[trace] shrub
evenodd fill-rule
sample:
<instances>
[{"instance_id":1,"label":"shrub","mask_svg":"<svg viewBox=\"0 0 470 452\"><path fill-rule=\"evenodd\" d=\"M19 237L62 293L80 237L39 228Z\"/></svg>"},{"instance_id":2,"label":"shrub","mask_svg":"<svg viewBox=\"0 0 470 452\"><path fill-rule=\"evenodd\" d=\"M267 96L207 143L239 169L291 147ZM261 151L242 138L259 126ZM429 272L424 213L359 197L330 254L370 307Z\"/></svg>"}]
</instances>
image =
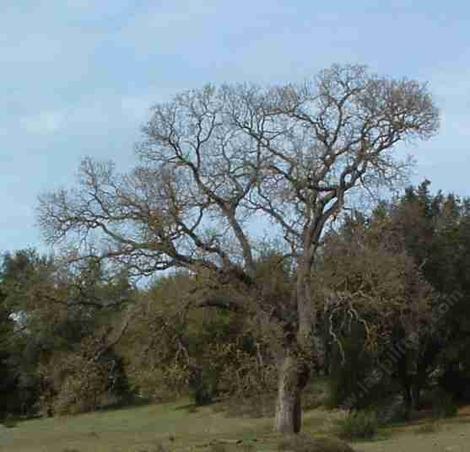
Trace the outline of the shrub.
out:
<instances>
[{"instance_id":1,"label":"shrub","mask_svg":"<svg viewBox=\"0 0 470 452\"><path fill-rule=\"evenodd\" d=\"M377 417L374 411L357 411L352 413L351 413L339 423L339 428L340 436L347 439L370 439L377 433L378 425Z\"/></svg>"},{"instance_id":2,"label":"shrub","mask_svg":"<svg viewBox=\"0 0 470 452\"><path fill-rule=\"evenodd\" d=\"M335 438L314 438L306 434L296 434L298 435L289 436L284 438L278 443L278 451L307 452L354 452L350 446L342 441Z\"/></svg>"},{"instance_id":3,"label":"shrub","mask_svg":"<svg viewBox=\"0 0 470 452\"><path fill-rule=\"evenodd\" d=\"M16 427L18 422L15 416L9 415L8 414L2 422L3 426L7 428L12 428Z\"/></svg>"},{"instance_id":4,"label":"shrub","mask_svg":"<svg viewBox=\"0 0 470 452\"><path fill-rule=\"evenodd\" d=\"M376 358L366 347L366 335L363 324L353 324L349 333L340 338L342 353L336 343L332 347L330 361L330 373L327 406L331 408L344 406L348 409L361 410L367 409L397 391L389 376L377 368Z\"/></svg>"},{"instance_id":5,"label":"shrub","mask_svg":"<svg viewBox=\"0 0 470 452\"><path fill-rule=\"evenodd\" d=\"M59 414L74 414L96 410L100 405L100 399L106 390L106 375L102 370L99 365L93 362L83 362L77 360L77 364L82 364L82 367L76 371L75 375L67 375L61 383L56 397L53 404L53 412Z\"/></svg>"},{"instance_id":6,"label":"shrub","mask_svg":"<svg viewBox=\"0 0 470 452\"><path fill-rule=\"evenodd\" d=\"M138 394L140 398L149 401L162 402L166 402L174 400L184 394L187 384L186 380L188 380L187 371L179 366L171 365L159 367L153 364L149 364L147 368L140 368L137 366L129 366L125 369L129 374L131 389Z\"/></svg>"},{"instance_id":7,"label":"shrub","mask_svg":"<svg viewBox=\"0 0 470 452\"><path fill-rule=\"evenodd\" d=\"M407 420L407 412L405 404L402 396L398 394L393 396L385 398L381 401L373 404L373 408L376 414L377 420L380 425L387 424L405 421Z\"/></svg>"},{"instance_id":8,"label":"shrub","mask_svg":"<svg viewBox=\"0 0 470 452\"><path fill-rule=\"evenodd\" d=\"M40 372L42 379L42 392L40 400L41 410L45 415L66 414L75 414L94 410L108 406L117 404L128 396L125 378L118 358L112 352L100 350L102 346L100 339L92 336L83 340L77 350L66 352L58 352L52 355L47 362L41 363Z\"/></svg>"},{"instance_id":9,"label":"shrub","mask_svg":"<svg viewBox=\"0 0 470 452\"><path fill-rule=\"evenodd\" d=\"M445 391L441 389L437 389L433 394L432 398L432 402L433 418L439 418L452 417L457 414L457 406L452 395Z\"/></svg>"}]
</instances>

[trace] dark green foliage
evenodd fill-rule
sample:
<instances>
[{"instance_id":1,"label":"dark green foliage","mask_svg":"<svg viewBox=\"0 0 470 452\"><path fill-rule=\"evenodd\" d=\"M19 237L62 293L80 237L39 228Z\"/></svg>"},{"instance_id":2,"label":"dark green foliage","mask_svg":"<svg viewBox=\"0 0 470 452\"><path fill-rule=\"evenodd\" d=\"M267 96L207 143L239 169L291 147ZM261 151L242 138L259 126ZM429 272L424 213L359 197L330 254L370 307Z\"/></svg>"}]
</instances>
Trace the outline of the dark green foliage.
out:
<instances>
[{"instance_id":1,"label":"dark green foliage","mask_svg":"<svg viewBox=\"0 0 470 452\"><path fill-rule=\"evenodd\" d=\"M18 423L18 419L14 416L10 414L8 414L2 421L3 426L7 428L12 428L16 427Z\"/></svg>"},{"instance_id":2,"label":"dark green foliage","mask_svg":"<svg viewBox=\"0 0 470 452\"><path fill-rule=\"evenodd\" d=\"M434 418L444 418L456 416L458 409L454 399L453 395L440 388L436 388L432 396L432 409Z\"/></svg>"},{"instance_id":3,"label":"dark green foliage","mask_svg":"<svg viewBox=\"0 0 470 452\"><path fill-rule=\"evenodd\" d=\"M332 407L341 406L349 401L352 394L361 395L353 405L347 408L360 408L368 405L372 397L372 387L368 388L364 383L368 375L373 369L373 359L370 353L366 350L364 342L364 332L360 325L355 324L348 336L342 336L340 345L333 344L330 360L330 377L329 381L330 387L330 396L329 405ZM369 392L364 391L366 388Z\"/></svg>"},{"instance_id":4,"label":"dark green foliage","mask_svg":"<svg viewBox=\"0 0 470 452\"><path fill-rule=\"evenodd\" d=\"M207 405L213 402L217 394L217 377L213 371L209 368L204 369L195 369L190 377L189 384L191 395L195 404L199 406Z\"/></svg>"},{"instance_id":5,"label":"dark green foliage","mask_svg":"<svg viewBox=\"0 0 470 452\"><path fill-rule=\"evenodd\" d=\"M34 308L35 302L38 298L38 293L47 287L50 289L49 278L54 268L51 261L37 255L33 250L24 250L11 255L4 254L0 274L0 313L2 318L0 322L0 389L0 411L5 411L13 415L29 415L34 413L40 391L39 379L37 373L37 365L40 353L53 342L41 336L35 328L37 324L32 322L28 311ZM43 322L45 328L49 328L49 324ZM52 289L47 292L52 293Z\"/></svg>"},{"instance_id":6,"label":"dark green foliage","mask_svg":"<svg viewBox=\"0 0 470 452\"><path fill-rule=\"evenodd\" d=\"M404 402L403 397L400 393L400 388L396 386L394 391L393 388L389 388L389 395L375 401L371 404L371 408L376 414L378 423L382 425L406 422L409 418L410 415Z\"/></svg>"},{"instance_id":7,"label":"dark green foliage","mask_svg":"<svg viewBox=\"0 0 470 452\"><path fill-rule=\"evenodd\" d=\"M429 181L414 189L408 189L404 198L394 211L394 218L401 227L402 234L406 239L408 252L421 267L424 276L438 294L433 305L433 328L429 332L417 361L417 375L421 380L421 387L426 382L428 374L434 369L439 369L438 385L457 399L464 401L470 400L470 320L470 208L469 200L463 200L453 195L444 196L441 192L434 196L429 193Z\"/></svg>"},{"instance_id":8,"label":"dark green foliage","mask_svg":"<svg viewBox=\"0 0 470 452\"><path fill-rule=\"evenodd\" d=\"M428 181L417 187L409 187L402 197L391 202L381 203L369 217L359 214L347 219L341 229L328 237L319 268L323 286L343 296L342 306L337 303L326 318L325 344L327 369L331 377L333 405L339 405L346 400L354 402L348 407L359 408L376 405L382 400L400 393L403 399L403 407L406 417L422 406L421 393L425 390L436 386L451 394L455 400L470 401L470 202L452 195L430 194ZM350 324L356 313L364 324L369 324L377 335L374 346L370 347L371 339L360 335ZM365 384L374 372L382 375L376 384ZM357 385L365 388L357 398ZM370 303L363 303L364 293L369 297ZM332 340L330 326L337 336ZM376 316L374 311L379 307L381 315ZM392 306L403 306L394 312Z\"/></svg>"},{"instance_id":9,"label":"dark green foliage","mask_svg":"<svg viewBox=\"0 0 470 452\"><path fill-rule=\"evenodd\" d=\"M97 398L97 375L104 372L101 398L108 393L109 382L114 381L114 396L119 392L125 393L125 379L119 357L114 356L113 372L103 370L111 367L112 346L106 345L113 331L119 309L130 296L130 287L121 275L108 279L95 261L76 268L62 268L52 259L40 256L32 250L4 255L2 271L0 277L1 307L5 306L9 311L8 321L14 325L9 330L7 337L9 355L4 362L9 375L0 379L1 407L11 413L24 416L95 409L98 405L89 401L84 401L85 395L93 399ZM95 336L103 338L98 360L85 357L84 344ZM2 395L2 385L7 390ZM6 336L0 333L0 341ZM94 363L91 370L89 363Z\"/></svg>"}]
</instances>

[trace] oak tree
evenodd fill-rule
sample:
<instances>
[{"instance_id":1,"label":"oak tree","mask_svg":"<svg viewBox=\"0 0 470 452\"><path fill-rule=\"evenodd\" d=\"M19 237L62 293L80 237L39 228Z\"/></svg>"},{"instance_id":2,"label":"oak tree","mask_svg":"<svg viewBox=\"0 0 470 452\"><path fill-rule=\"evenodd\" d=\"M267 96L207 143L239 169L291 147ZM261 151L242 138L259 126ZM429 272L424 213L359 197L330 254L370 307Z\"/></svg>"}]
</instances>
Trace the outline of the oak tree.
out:
<instances>
[{"instance_id":1,"label":"oak tree","mask_svg":"<svg viewBox=\"0 0 470 452\"><path fill-rule=\"evenodd\" d=\"M334 65L305 83L273 86L239 85L209 86L177 95L172 101L156 105L143 131L144 137L137 150L139 161L134 169L125 174L118 174L111 164L85 160L81 167L81 177L77 189L62 190L43 196L40 201L40 222L49 240L67 240L86 254L89 240L101 256L126 267L131 274L146 275L172 268L183 268L194 274L208 273L249 286L255 284L254 274L262 235L260 229L269 224L270 239L278 245L278 252L288 259L293 283L288 308L272 314L285 333L282 342L282 354L279 358L279 380L275 427L280 432L298 432L301 424L300 395L309 375L315 314L311 300L311 271L326 228L342 211L353 193L370 187L394 182L404 167L393 151L400 141L429 138L438 128L438 114L426 85L412 80L387 78L370 73L365 67ZM223 301L223 308L240 309L244 299Z\"/></svg>"}]
</instances>

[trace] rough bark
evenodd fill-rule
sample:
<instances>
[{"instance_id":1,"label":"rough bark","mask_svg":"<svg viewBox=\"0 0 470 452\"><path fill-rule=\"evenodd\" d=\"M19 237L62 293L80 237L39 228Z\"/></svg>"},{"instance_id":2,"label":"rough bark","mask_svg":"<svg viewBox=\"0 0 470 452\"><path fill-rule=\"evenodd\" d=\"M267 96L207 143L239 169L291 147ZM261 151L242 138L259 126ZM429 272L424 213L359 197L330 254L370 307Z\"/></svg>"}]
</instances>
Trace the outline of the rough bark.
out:
<instances>
[{"instance_id":1,"label":"rough bark","mask_svg":"<svg viewBox=\"0 0 470 452\"><path fill-rule=\"evenodd\" d=\"M286 354L283 358L279 369L277 401L274 428L276 432L287 434L298 433L301 429L302 419L301 398L302 392L309 378L310 365L313 361L313 344L311 340L311 333L314 322L314 312L311 300L311 288L309 282L310 274L309 270L310 265L304 260L298 271L296 287L294 292L295 308L297 312L296 332L295 337L288 338L285 345Z\"/></svg>"},{"instance_id":2,"label":"rough bark","mask_svg":"<svg viewBox=\"0 0 470 452\"><path fill-rule=\"evenodd\" d=\"M289 355L284 358L279 371L279 379L277 401L275 417L275 423L274 427L277 432L287 434L300 433L302 420L301 415L301 393L302 389L298 358L293 355Z\"/></svg>"}]
</instances>

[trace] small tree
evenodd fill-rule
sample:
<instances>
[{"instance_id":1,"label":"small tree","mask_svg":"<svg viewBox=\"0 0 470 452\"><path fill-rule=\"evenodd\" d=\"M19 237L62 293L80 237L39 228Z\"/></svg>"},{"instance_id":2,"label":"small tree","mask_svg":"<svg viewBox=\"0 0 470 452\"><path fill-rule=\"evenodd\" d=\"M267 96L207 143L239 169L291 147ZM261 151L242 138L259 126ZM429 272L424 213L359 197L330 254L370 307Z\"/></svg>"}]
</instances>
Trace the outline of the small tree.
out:
<instances>
[{"instance_id":1,"label":"small tree","mask_svg":"<svg viewBox=\"0 0 470 452\"><path fill-rule=\"evenodd\" d=\"M144 396L157 400L161 400L189 391L196 404L210 403L215 396L245 397L267 392L275 387L273 378L275 371L268 334L259 327L259 319L254 315L249 321L244 312L237 313L225 310L215 310L209 307L203 309L194 304L194 296L198 296L197 285L201 284L198 278L182 274L159 279L155 285L140 293L140 301L132 308L132 321L118 348L118 353L125 357L126 372L132 385ZM219 293L212 287L212 298L226 296L228 286L224 285ZM202 300L207 299L205 294Z\"/></svg>"},{"instance_id":2,"label":"small tree","mask_svg":"<svg viewBox=\"0 0 470 452\"><path fill-rule=\"evenodd\" d=\"M438 114L426 87L414 81L383 78L370 74L363 66L332 66L307 83L266 88L250 85L211 87L182 93L168 103L156 105L144 132L145 137L138 150L140 164L126 175L116 174L111 165L84 160L79 187L76 191L59 191L42 197L40 201L40 222L49 240L76 239L76 233L82 241L91 237L101 240L100 255L127 266L131 272L142 275L171 268L184 268L193 273L206 272L253 287L258 236L252 224L269 221L273 238L281 245L283 256L290 258L293 288L287 303L289 308L273 312L272 316L283 328L282 354L279 358L279 383L275 429L286 433L299 431L301 422L300 395L308 377L315 312L311 300L311 271L324 229L343 209L348 193L371 185L392 182L404 167L390 152L398 142L413 138L428 138L437 130ZM218 303L225 308L240 309L240 299Z\"/></svg>"}]
</instances>

